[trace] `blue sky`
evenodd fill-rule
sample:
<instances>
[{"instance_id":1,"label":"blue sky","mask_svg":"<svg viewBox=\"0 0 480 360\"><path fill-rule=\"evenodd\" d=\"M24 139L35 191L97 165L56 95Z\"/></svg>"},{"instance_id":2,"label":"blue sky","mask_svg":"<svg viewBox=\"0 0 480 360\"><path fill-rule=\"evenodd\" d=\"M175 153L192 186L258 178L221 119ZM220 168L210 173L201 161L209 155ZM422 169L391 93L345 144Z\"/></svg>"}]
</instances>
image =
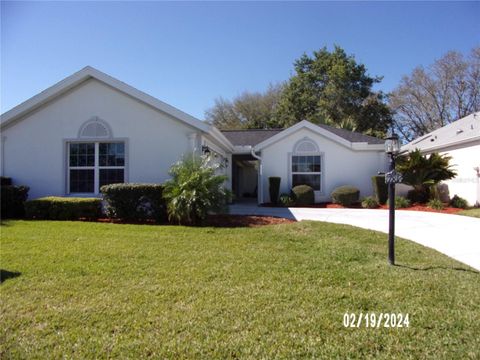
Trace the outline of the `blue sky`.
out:
<instances>
[{"instance_id":1,"label":"blue sky","mask_svg":"<svg viewBox=\"0 0 480 360\"><path fill-rule=\"evenodd\" d=\"M326 45L330 50L336 43L366 65L371 75L381 75L385 78L376 88L389 92L398 84L402 76L409 73L416 65L428 65L448 51L453 49L467 54L472 47L480 45L480 2L337 2L263 2L259 3L215 2L187 2L175 3L153 2L1 2L1 67L0 96L2 113L87 65L91 65L196 117L203 119L205 110L213 105L214 99L221 96L230 99L246 91L263 91L271 83L287 80L292 74L294 60Z\"/></svg>"}]
</instances>

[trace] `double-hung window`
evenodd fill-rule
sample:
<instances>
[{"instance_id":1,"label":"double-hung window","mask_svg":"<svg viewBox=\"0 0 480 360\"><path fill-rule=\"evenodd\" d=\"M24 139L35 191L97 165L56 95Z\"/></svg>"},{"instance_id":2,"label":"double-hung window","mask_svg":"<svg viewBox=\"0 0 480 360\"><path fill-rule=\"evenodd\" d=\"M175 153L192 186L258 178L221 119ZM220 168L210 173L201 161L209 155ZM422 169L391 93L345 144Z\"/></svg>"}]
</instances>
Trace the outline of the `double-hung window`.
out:
<instances>
[{"instance_id":1,"label":"double-hung window","mask_svg":"<svg viewBox=\"0 0 480 360\"><path fill-rule=\"evenodd\" d=\"M317 144L312 139L304 138L297 143L294 147L293 152L291 155L291 167L290 171L291 177L291 186L294 187L298 185L308 185L316 191L322 191L322 155L319 151Z\"/></svg>"},{"instance_id":2,"label":"double-hung window","mask_svg":"<svg viewBox=\"0 0 480 360\"><path fill-rule=\"evenodd\" d=\"M321 191L321 159L320 155L292 155L292 187L299 185L308 185L312 187L315 191Z\"/></svg>"},{"instance_id":3,"label":"double-hung window","mask_svg":"<svg viewBox=\"0 0 480 360\"><path fill-rule=\"evenodd\" d=\"M67 177L68 189L68 193L81 193L98 194L101 186L114 183L121 183L125 181L125 143L117 141L101 142L91 142L76 141L68 143L68 172Z\"/></svg>"}]
</instances>

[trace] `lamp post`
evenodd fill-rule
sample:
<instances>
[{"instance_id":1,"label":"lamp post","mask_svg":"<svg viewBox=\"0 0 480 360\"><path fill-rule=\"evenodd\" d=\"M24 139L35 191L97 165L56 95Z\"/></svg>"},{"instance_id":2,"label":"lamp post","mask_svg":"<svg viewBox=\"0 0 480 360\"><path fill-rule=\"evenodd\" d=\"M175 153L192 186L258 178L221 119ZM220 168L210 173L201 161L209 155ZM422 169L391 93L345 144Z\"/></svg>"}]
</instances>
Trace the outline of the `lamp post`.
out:
<instances>
[{"instance_id":1,"label":"lamp post","mask_svg":"<svg viewBox=\"0 0 480 360\"><path fill-rule=\"evenodd\" d=\"M385 180L388 186L389 215L389 226L388 249L388 258L390 265L394 265L395 263L394 243L395 221L395 183L401 182L401 175L395 171L395 159L400 150L400 142L398 136L392 132L392 135L385 140L385 151L389 156L389 172L385 175Z\"/></svg>"}]
</instances>

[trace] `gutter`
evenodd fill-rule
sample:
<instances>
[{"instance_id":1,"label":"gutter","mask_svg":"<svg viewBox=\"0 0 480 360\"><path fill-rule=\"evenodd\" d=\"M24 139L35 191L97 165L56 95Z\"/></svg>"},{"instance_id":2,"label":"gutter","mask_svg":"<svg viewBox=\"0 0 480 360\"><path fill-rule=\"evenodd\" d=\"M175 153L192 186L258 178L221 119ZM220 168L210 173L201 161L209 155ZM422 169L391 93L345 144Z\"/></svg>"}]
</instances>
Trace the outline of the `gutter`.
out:
<instances>
[{"instance_id":1,"label":"gutter","mask_svg":"<svg viewBox=\"0 0 480 360\"><path fill-rule=\"evenodd\" d=\"M405 148L401 150L403 151L401 152L408 152L413 151L418 148L423 153L429 153L437 151L449 151L446 149L456 146L460 145L464 145L473 142L480 141L480 136L476 135L465 139L454 141L450 143L446 143L429 147L422 148L420 147L406 147L410 144L405 145Z\"/></svg>"}]
</instances>

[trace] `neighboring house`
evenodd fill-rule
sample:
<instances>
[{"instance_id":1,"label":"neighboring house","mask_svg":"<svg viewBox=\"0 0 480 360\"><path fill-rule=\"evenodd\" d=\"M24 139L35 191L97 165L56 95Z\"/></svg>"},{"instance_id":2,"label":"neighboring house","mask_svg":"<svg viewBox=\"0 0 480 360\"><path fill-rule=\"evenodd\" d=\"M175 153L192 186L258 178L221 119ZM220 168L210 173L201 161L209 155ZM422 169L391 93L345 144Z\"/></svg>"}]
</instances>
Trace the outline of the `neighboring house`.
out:
<instances>
[{"instance_id":1,"label":"neighboring house","mask_svg":"<svg viewBox=\"0 0 480 360\"><path fill-rule=\"evenodd\" d=\"M317 201L329 201L331 190L340 185L352 185L359 188L363 197L372 194L371 176L385 170L385 158L383 141L369 136L303 121L285 130L222 131L91 67L86 67L7 112L1 116L1 175L13 178L14 183L30 185L30 198L52 195L65 196L98 196L100 187L105 184L120 182L162 183L169 178L168 171L172 164L180 160L183 154L209 151L226 164L225 171L229 178L227 185L240 199L244 196L258 199L258 203L269 202L268 176L281 176L281 192L289 192L292 186L305 183L314 187Z\"/></svg>"},{"instance_id":2,"label":"neighboring house","mask_svg":"<svg viewBox=\"0 0 480 360\"><path fill-rule=\"evenodd\" d=\"M448 155L452 158L450 162L457 173L456 178L443 182L448 188L448 193L450 197L457 195L467 200L471 206L480 204L480 112L476 112L412 141L406 145L402 147L402 151L412 151L419 148L423 154L429 154L435 152Z\"/></svg>"}]
</instances>

